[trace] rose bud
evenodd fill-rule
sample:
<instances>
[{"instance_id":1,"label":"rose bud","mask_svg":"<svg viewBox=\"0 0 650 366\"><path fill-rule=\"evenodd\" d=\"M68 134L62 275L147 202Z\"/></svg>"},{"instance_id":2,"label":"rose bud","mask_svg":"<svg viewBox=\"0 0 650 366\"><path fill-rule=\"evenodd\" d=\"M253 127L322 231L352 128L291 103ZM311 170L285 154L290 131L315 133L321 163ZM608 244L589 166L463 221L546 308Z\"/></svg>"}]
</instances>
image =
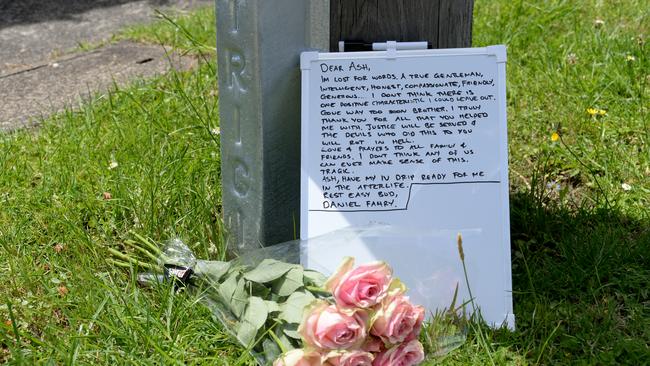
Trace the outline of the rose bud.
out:
<instances>
[{"instance_id":1,"label":"rose bud","mask_svg":"<svg viewBox=\"0 0 650 366\"><path fill-rule=\"evenodd\" d=\"M306 351L302 349L295 349L281 355L277 360L274 361L273 366L322 366L321 356L318 352L312 351Z\"/></svg>"},{"instance_id":2,"label":"rose bud","mask_svg":"<svg viewBox=\"0 0 650 366\"><path fill-rule=\"evenodd\" d=\"M305 311L305 316L298 330L305 345L317 348L323 350L337 350L354 348L358 348L365 340L367 333L367 314L362 310L351 311L346 311L324 301L318 301Z\"/></svg>"},{"instance_id":3,"label":"rose bud","mask_svg":"<svg viewBox=\"0 0 650 366\"><path fill-rule=\"evenodd\" d=\"M408 297L400 294L386 298L373 317L372 326L370 333L382 339L383 342L389 344L396 344L401 343L407 340L417 339L424 319L424 315L425 309L421 306L415 306L410 302Z\"/></svg>"},{"instance_id":4,"label":"rose bud","mask_svg":"<svg viewBox=\"0 0 650 366\"><path fill-rule=\"evenodd\" d=\"M336 302L339 307L348 308L370 308L382 301L388 291L392 277L392 269L384 262L376 262L360 266L354 269L354 259L347 257L338 269L328 280L325 284L325 289L332 293Z\"/></svg>"},{"instance_id":5,"label":"rose bud","mask_svg":"<svg viewBox=\"0 0 650 366\"><path fill-rule=\"evenodd\" d=\"M372 366L372 364L374 357L371 353L358 350L354 350L352 351L334 351L327 354L324 359L324 365L329 366Z\"/></svg>"},{"instance_id":6,"label":"rose bud","mask_svg":"<svg viewBox=\"0 0 650 366\"><path fill-rule=\"evenodd\" d=\"M422 344L416 340L412 340L412 341L395 346L377 355L376 356L373 362L373 366L392 366L396 365L405 366L410 366L420 364L424 359L424 352Z\"/></svg>"}]
</instances>

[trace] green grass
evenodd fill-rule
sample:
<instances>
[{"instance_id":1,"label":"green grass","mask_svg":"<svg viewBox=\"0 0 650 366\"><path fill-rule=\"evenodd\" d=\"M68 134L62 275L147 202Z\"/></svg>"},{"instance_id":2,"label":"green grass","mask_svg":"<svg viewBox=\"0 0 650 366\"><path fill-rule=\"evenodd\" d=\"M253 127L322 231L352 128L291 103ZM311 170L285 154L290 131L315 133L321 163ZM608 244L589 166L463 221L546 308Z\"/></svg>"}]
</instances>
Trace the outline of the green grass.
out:
<instances>
[{"instance_id":1,"label":"green grass","mask_svg":"<svg viewBox=\"0 0 650 366\"><path fill-rule=\"evenodd\" d=\"M205 7L198 7L189 13L173 9L165 11L154 10L156 20L151 23L130 25L107 39L99 42L81 42L69 52L82 51L90 51L114 43L125 40L158 45L186 54L210 56L215 54L216 50L215 42L216 34L214 7L209 6Z\"/></svg>"},{"instance_id":2,"label":"green grass","mask_svg":"<svg viewBox=\"0 0 650 366\"><path fill-rule=\"evenodd\" d=\"M220 218L221 187L215 65L204 63L189 73L174 73L103 94L74 110L48 118L39 129L0 136L0 361L18 364L252 364L252 359L226 335L191 293L174 293L167 284L147 290L136 285L136 271L107 264L107 247L128 251L122 244L130 229L159 241L179 236L202 258L223 258L225 254ZM643 0L622 2L589 0L532 2L499 0L478 0L475 9L475 46L502 43L508 46L508 106L510 137L513 286L518 331L493 330L474 323L468 328L467 343L441 360L444 365L525 364L647 364L650 359L650 125L648 113L650 83L647 38L650 11ZM120 36L170 45L187 52L202 53L214 49L214 13L207 8L187 16L175 16L173 21L188 31L172 26L168 20L126 31ZM602 118L590 117L585 110L592 107L608 110ZM556 130L562 140L550 141ZM633 187L624 191L623 182Z\"/></svg>"},{"instance_id":3,"label":"green grass","mask_svg":"<svg viewBox=\"0 0 650 366\"><path fill-rule=\"evenodd\" d=\"M648 118L650 83L650 64L647 41L650 14L646 1L547 1L539 3L520 1L477 1L474 45L506 44L509 50L508 73L508 103L512 180L514 187L530 189L532 170L541 169L540 182L559 188L556 192L547 192L562 204L574 208L591 208L603 206L649 220L650 194L650 122ZM598 118L588 116L587 108L598 108L608 111L605 116ZM551 143L550 138L555 130L562 136L561 142ZM623 190L622 183L630 184L632 191ZM635 61L626 61L631 55Z\"/></svg>"},{"instance_id":4,"label":"green grass","mask_svg":"<svg viewBox=\"0 0 650 366\"><path fill-rule=\"evenodd\" d=\"M650 191L650 123L648 116L650 89L650 63L646 41L650 23L650 10L644 1L581 1L478 1L475 10L474 45L504 44L508 46L508 118L510 134L511 206L514 299L519 331L491 338L497 343L514 350L532 363L553 364L647 364L650 360ZM604 117L592 117L586 112L589 107L608 110ZM562 139L554 143L550 138L556 130ZM623 183L630 185L632 190L623 190Z\"/></svg>"},{"instance_id":5,"label":"green grass","mask_svg":"<svg viewBox=\"0 0 650 366\"><path fill-rule=\"evenodd\" d=\"M213 54L216 50L215 42L216 34L214 7L204 7L193 11L191 17L184 14L170 14L157 12L158 21L151 24L136 25L129 27L120 33L116 38L119 39L128 39L142 42L166 45L183 52L207 54L208 53ZM175 24L178 26L170 26L170 24Z\"/></svg>"},{"instance_id":6,"label":"green grass","mask_svg":"<svg viewBox=\"0 0 650 366\"><path fill-rule=\"evenodd\" d=\"M0 320L11 320L7 304L11 304L18 332L4 326L0 332L0 343L16 360L22 357L27 363L51 361L58 364L74 358L85 363L140 362L171 363L170 358L178 358L179 363L222 358L222 354L238 356L241 350L232 347L206 310L195 304L192 297L174 294L165 286L153 291L138 289L129 273L106 264L107 246L122 250L120 244L130 229L161 239L179 236L188 241L201 257L222 258L222 234L219 223L220 191L219 139L215 132L217 125L216 75L213 65L204 64L193 73L181 74L176 73L101 96L78 110L54 117L38 130L2 136L0 141L0 194L1 300ZM63 296L58 291L63 285L69 292ZM104 199L104 191L111 194L111 200ZM19 347L26 351L21 357Z\"/></svg>"}]
</instances>

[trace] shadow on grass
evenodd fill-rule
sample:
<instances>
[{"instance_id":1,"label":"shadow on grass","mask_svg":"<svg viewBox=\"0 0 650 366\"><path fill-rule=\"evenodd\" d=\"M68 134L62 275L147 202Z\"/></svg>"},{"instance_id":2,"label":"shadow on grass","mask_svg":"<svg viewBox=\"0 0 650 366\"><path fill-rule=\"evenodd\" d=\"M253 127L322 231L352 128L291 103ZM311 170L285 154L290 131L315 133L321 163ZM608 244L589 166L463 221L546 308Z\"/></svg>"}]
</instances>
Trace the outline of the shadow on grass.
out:
<instances>
[{"instance_id":1,"label":"shadow on grass","mask_svg":"<svg viewBox=\"0 0 650 366\"><path fill-rule=\"evenodd\" d=\"M513 285L515 312L517 319L517 332L503 335L501 341L514 345L531 360L546 364L568 363L575 364L646 364L650 358L650 301L649 297L650 287L650 223L628 217L615 210L587 209L574 210L545 204L532 193L511 195L511 220Z\"/></svg>"}]
</instances>

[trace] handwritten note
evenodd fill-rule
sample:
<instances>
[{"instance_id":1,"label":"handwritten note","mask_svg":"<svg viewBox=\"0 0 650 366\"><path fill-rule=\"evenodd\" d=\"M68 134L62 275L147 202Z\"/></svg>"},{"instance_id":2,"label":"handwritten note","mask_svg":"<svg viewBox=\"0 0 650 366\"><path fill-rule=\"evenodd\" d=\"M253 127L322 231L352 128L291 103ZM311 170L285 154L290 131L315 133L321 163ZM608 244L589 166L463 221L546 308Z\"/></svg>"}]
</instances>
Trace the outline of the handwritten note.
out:
<instances>
[{"instance_id":1,"label":"handwritten note","mask_svg":"<svg viewBox=\"0 0 650 366\"><path fill-rule=\"evenodd\" d=\"M315 144L319 151L318 173L312 177L320 188L322 197L315 210L353 211L376 210L405 210L408 206L412 185L486 183L499 183L496 156L493 152L497 145L497 135L489 132L497 127L497 101L496 68L490 70L462 65L440 72L433 68L388 70L384 67L360 60L328 60L318 62L316 69L312 71L318 82L318 106L310 122L318 133L310 143Z\"/></svg>"},{"instance_id":2,"label":"handwritten note","mask_svg":"<svg viewBox=\"0 0 650 366\"><path fill-rule=\"evenodd\" d=\"M328 273L335 270L344 256L353 256L360 263L385 259L393 264L395 272L412 290L412 299L433 312L448 305L454 296L456 285L460 284L458 298L465 302L471 297L466 291L464 269L460 264L455 241L457 232L465 237L464 252L474 298L487 322L514 326L511 294L505 76L505 49L502 45L483 48L355 53L303 53L301 60L302 78L301 239L313 238L343 229L364 231L365 225L386 224L395 230L376 235L349 237L334 242L326 236L328 244L315 245L306 244L301 250L301 262L308 267Z\"/></svg>"}]
</instances>

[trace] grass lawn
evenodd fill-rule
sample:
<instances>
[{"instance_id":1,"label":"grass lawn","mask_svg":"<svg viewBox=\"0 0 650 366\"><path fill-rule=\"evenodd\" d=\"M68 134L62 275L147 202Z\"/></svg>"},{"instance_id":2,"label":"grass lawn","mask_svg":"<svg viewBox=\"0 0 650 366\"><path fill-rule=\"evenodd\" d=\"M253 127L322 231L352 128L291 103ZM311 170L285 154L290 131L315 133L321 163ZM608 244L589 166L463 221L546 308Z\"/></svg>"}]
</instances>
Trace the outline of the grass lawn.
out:
<instances>
[{"instance_id":1,"label":"grass lawn","mask_svg":"<svg viewBox=\"0 0 650 366\"><path fill-rule=\"evenodd\" d=\"M187 73L173 73L101 95L84 105L44 120L42 128L0 135L0 362L20 364L178 364L253 365L253 360L229 337L193 295L162 285L152 289L139 287L135 280L138 270L108 263L108 248L130 251L122 244L131 230L159 241L180 236L203 258L223 259L225 255L220 217L221 200L216 68L212 60ZM650 106L650 62L647 41L650 13L647 1L555 0L543 1L476 0L473 45L504 44L508 46L508 108L510 137L513 282L518 331L492 330L475 324L469 327L467 343L440 361L445 365L516 364L638 365L650 363ZM214 51L214 14L209 8L176 19L186 32L165 21L124 31L119 37L163 43L191 53Z\"/></svg>"}]
</instances>

